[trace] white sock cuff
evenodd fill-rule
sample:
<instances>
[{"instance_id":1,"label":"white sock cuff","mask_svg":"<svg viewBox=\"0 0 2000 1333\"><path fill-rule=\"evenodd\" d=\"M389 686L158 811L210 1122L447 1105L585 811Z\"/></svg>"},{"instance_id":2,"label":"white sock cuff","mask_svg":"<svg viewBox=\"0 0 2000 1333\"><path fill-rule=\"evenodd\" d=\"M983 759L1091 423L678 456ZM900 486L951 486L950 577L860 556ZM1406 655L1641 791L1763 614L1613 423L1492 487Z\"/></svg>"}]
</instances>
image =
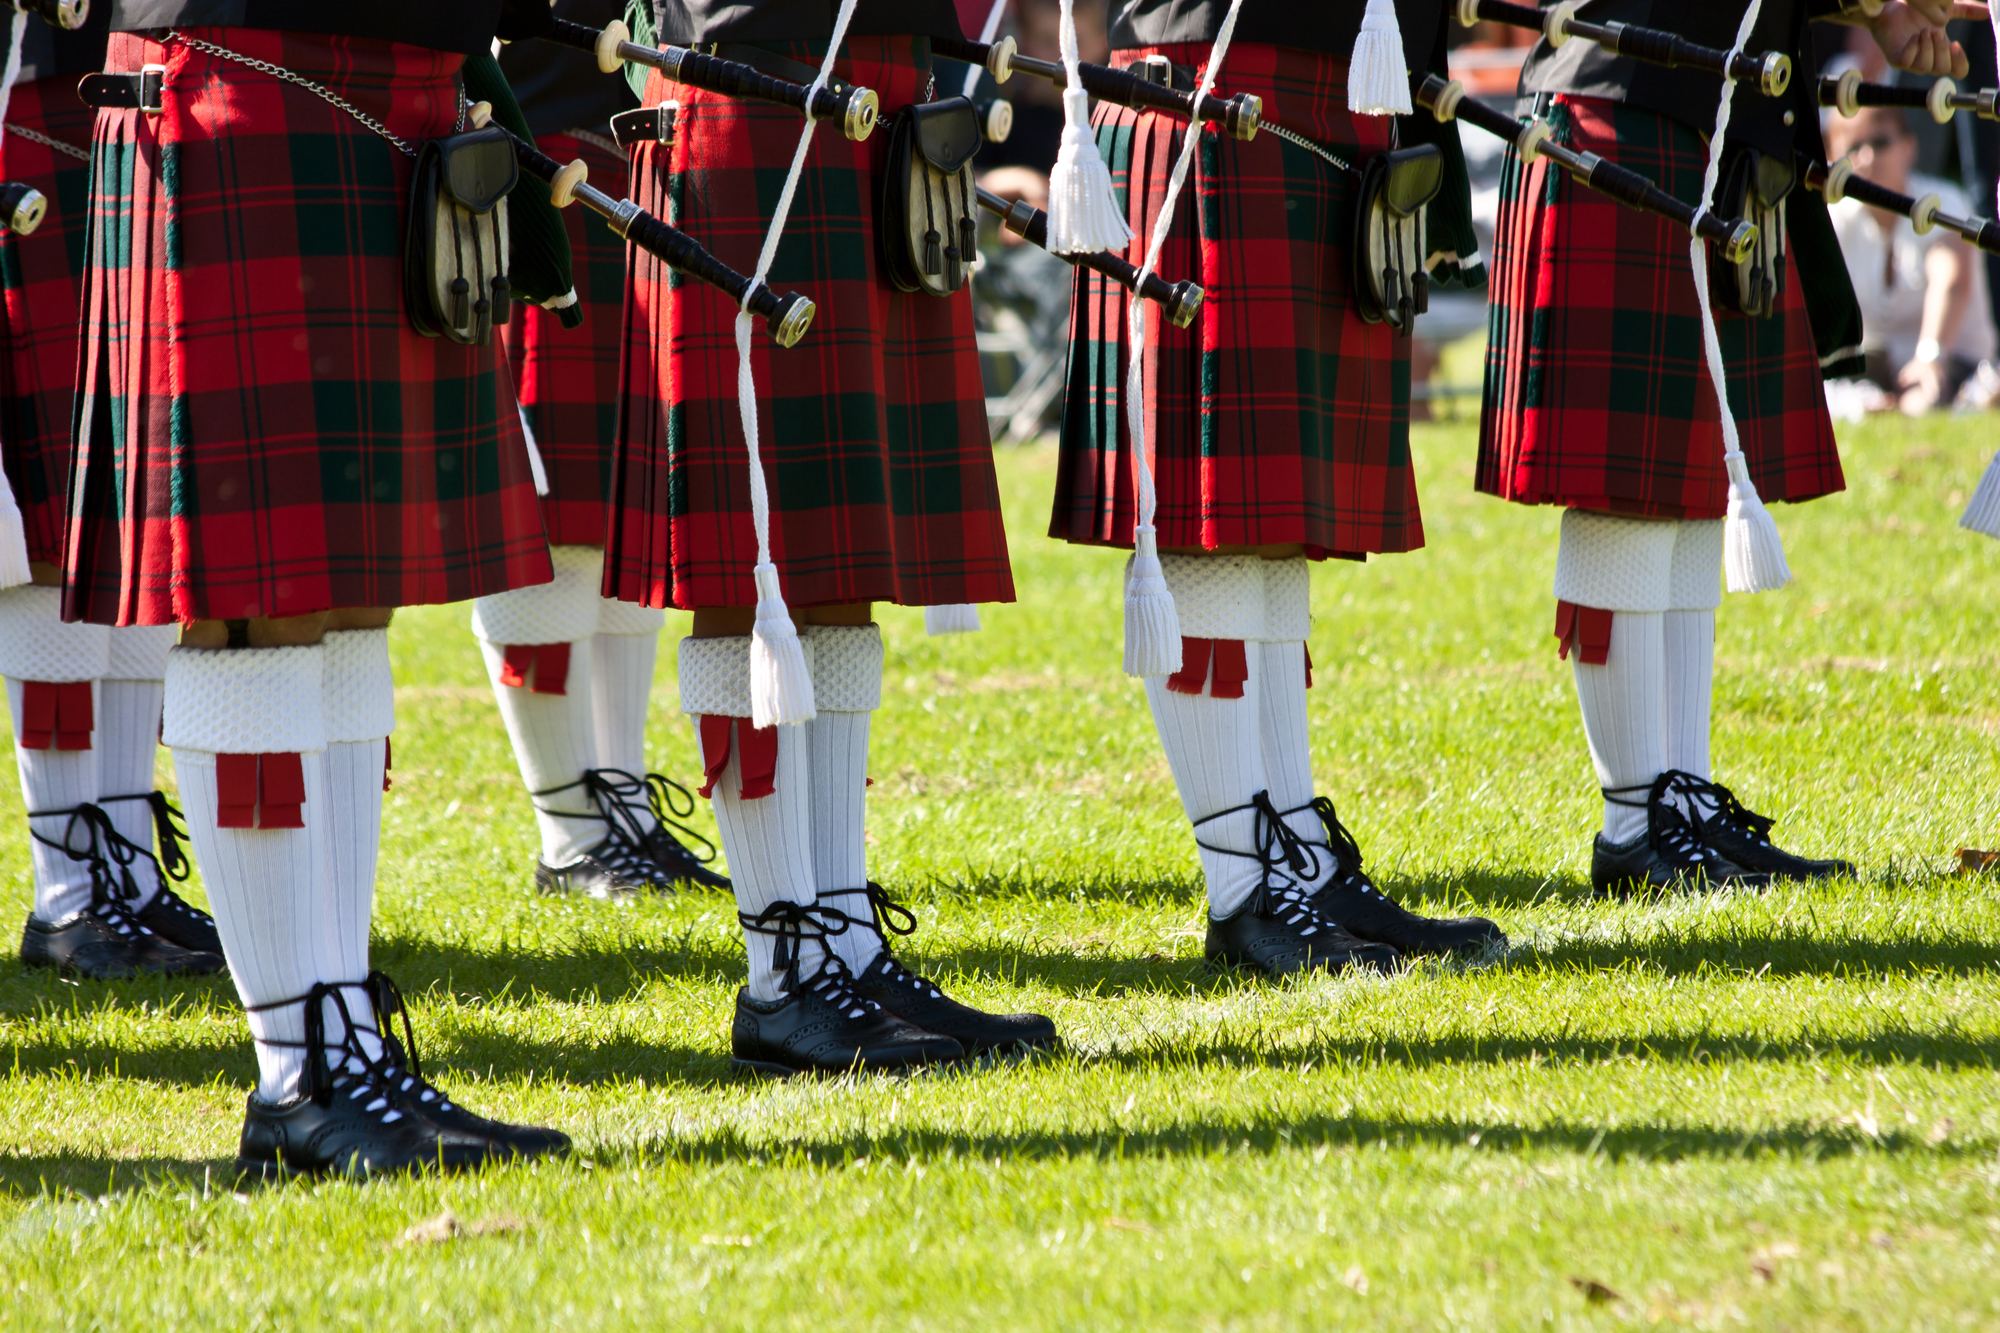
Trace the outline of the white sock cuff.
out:
<instances>
[{"instance_id":1,"label":"white sock cuff","mask_svg":"<svg viewBox=\"0 0 2000 1333\"><path fill-rule=\"evenodd\" d=\"M383 739L393 733L395 723L394 688L387 642L387 628L332 631L325 633L322 688L326 738L329 743L357 742Z\"/></svg>"},{"instance_id":2,"label":"white sock cuff","mask_svg":"<svg viewBox=\"0 0 2000 1333\"><path fill-rule=\"evenodd\" d=\"M750 692L750 636L699 638L689 636L678 641L678 675L681 712L690 715L710 715L747 718L753 715ZM811 645L809 638L800 640L810 663Z\"/></svg>"},{"instance_id":3,"label":"white sock cuff","mask_svg":"<svg viewBox=\"0 0 2000 1333\"><path fill-rule=\"evenodd\" d=\"M474 599L471 626L476 636L501 645L538 645L575 642L596 633L600 617L603 554L600 548L581 546L558 546L550 548L554 575L552 582Z\"/></svg>"},{"instance_id":4,"label":"white sock cuff","mask_svg":"<svg viewBox=\"0 0 2000 1333\"><path fill-rule=\"evenodd\" d=\"M274 648L226 649L174 648L169 656L166 677L162 739L169 748L233 754L306 753L325 749L326 737L323 680L324 648L315 645Z\"/></svg>"},{"instance_id":5,"label":"white sock cuff","mask_svg":"<svg viewBox=\"0 0 2000 1333\"><path fill-rule=\"evenodd\" d=\"M108 629L108 660L104 675L106 679L125 681L164 681L167 658L177 639L178 627L174 625L120 627Z\"/></svg>"},{"instance_id":6,"label":"white sock cuff","mask_svg":"<svg viewBox=\"0 0 2000 1333\"><path fill-rule=\"evenodd\" d=\"M1304 641L1308 636L1311 622L1310 601L1310 561L1302 557L1278 560L1259 560L1264 588L1263 630L1259 638L1267 642Z\"/></svg>"},{"instance_id":7,"label":"white sock cuff","mask_svg":"<svg viewBox=\"0 0 2000 1333\"><path fill-rule=\"evenodd\" d=\"M1667 610L1711 611L1719 608L1722 598L1721 579L1724 545L1724 519L1682 520L1674 525L1676 536L1671 558Z\"/></svg>"},{"instance_id":8,"label":"white sock cuff","mask_svg":"<svg viewBox=\"0 0 2000 1333\"><path fill-rule=\"evenodd\" d=\"M657 636L667 623L664 609L603 597L599 597L595 633L625 636Z\"/></svg>"},{"instance_id":9,"label":"white sock cuff","mask_svg":"<svg viewBox=\"0 0 2000 1333\"><path fill-rule=\"evenodd\" d=\"M1677 527L1675 522L1632 519L1571 509L1563 514L1554 585L1556 599L1600 610L1631 613L1657 613L1667 610L1669 575Z\"/></svg>"},{"instance_id":10,"label":"white sock cuff","mask_svg":"<svg viewBox=\"0 0 2000 1333\"><path fill-rule=\"evenodd\" d=\"M110 630L103 625L63 622L60 612L61 590L31 585L23 585L0 591L0 676L30 681L63 683L97 679L105 675L110 653Z\"/></svg>"},{"instance_id":11,"label":"white sock cuff","mask_svg":"<svg viewBox=\"0 0 2000 1333\"><path fill-rule=\"evenodd\" d=\"M1214 639L1257 640L1264 638L1264 577L1260 566L1266 562L1254 556L1205 556L1162 555L1161 562L1183 637Z\"/></svg>"},{"instance_id":12,"label":"white sock cuff","mask_svg":"<svg viewBox=\"0 0 2000 1333\"><path fill-rule=\"evenodd\" d=\"M879 625L862 626L808 625L802 637L811 644L811 668L816 708L827 712L870 712L880 707L884 652Z\"/></svg>"}]
</instances>

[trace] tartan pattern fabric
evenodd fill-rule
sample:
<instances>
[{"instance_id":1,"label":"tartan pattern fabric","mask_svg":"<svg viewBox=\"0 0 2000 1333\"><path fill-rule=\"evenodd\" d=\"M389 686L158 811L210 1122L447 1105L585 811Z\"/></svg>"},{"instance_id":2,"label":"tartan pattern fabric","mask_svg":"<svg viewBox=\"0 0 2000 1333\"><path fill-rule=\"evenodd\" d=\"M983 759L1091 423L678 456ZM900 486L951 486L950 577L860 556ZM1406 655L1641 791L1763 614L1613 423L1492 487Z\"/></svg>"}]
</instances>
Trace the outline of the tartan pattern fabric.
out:
<instances>
[{"instance_id":1,"label":"tartan pattern fabric","mask_svg":"<svg viewBox=\"0 0 2000 1333\"><path fill-rule=\"evenodd\" d=\"M465 347L416 335L401 308L401 243L412 160L313 93L232 61L136 35L113 35L107 69L167 66L164 114L105 109L97 117L64 615L110 624L151 624L449 602L549 581L552 568L501 348ZM453 132L459 109L456 55L370 39L232 28L195 29L186 34L284 67L339 93L410 143Z\"/></svg>"},{"instance_id":2,"label":"tartan pattern fabric","mask_svg":"<svg viewBox=\"0 0 2000 1333\"><path fill-rule=\"evenodd\" d=\"M1685 231L1584 188L1543 158L1523 169L1511 147L1504 164L1494 255L1477 489L1506 500L1638 515L1713 520L1726 514L1728 489L1717 405L1706 365ZM1780 311L1766 319L1716 311L1730 401L1748 468L1764 501L1803 501L1845 488L1796 266L1791 264ZM1653 112L1595 99L1558 97L1551 119L1563 141L1638 171L1685 201L1699 198L1707 150L1695 132Z\"/></svg>"},{"instance_id":3,"label":"tartan pattern fabric","mask_svg":"<svg viewBox=\"0 0 2000 1333\"><path fill-rule=\"evenodd\" d=\"M563 214L570 245L575 289L586 314L583 324L566 330L554 313L526 303L519 304L502 332L515 387L542 459L550 488L541 505L550 545L603 545L618 401L626 245L599 216L577 203ZM627 195L627 159L567 134L540 135L538 145L557 161L585 160L590 184L617 199Z\"/></svg>"},{"instance_id":4,"label":"tartan pattern fabric","mask_svg":"<svg viewBox=\"0 0 2000 1333\"><path fill-rule=\"evenodd\" d=\"M0 454L24 520L30 560L54 563L61 561L77 354L77 312L80 304L89 186L89 163L12 133L0 133L0 179L30 185L46 197L49 209L40 227L28 237L0 230L0 290L4 290L4 327L0 327ZM87 151L94 112L76 99L74 77L57 77L16 85L8 105L6 121Z\"/></svg>"},{"instance_id":5,"label":"tartan pattern fabric","mask_svg":"<svg viewBox=\"0 0 2000 1333\"><path fill-rule=\"evenodd\" d=\"M752 337L763 462L771 500L771 549L792 607L876 600L912 605L1013 600L1014 593L991 454L969 292L944 299L895 291L881 271L875 214L888 132L854 145L822 122L770 275L773 289L798 291L817 303L817 318L798 347L776 350L759 327ZM606 594L654 606L742 606L756 601L749 478L738 406L733 304L704 284L684 283L650 255L634 250L626 311L625 364L606 567ZM674 144L638 144L632 161L635 199L676 224L741 273L752 272L797 143L801 120L793 111L668 84L654 73L645 104L680 103ZM928 39L903 36L851 38L838 76L876 90L886 117L920 97L929 81ZM777 44L799 60L820 60L811 43Z\"/></svg>"},{"instance_id":6,"label":"tartan pattern fabric","mask_svg":"<svg viewBox=\"0 0 2000 1333\"><path fill-rule=\"evenodd\" d=\"M1300 543L1311 558L1413 550L1424 541L1408 444L1409 344L1385 325L1366 324L1352 307L1350 245L1356 178L1272 134L1240 142L1209 126L1158 264L1163 278L1199 280L1208 297L1195 328L1179 331L1152 309L1145 368L1147 436L1159 495L1156 523L1162 549ZM1073 542L1130 546L1136 519L1129 432L1120 410L1128 361L1126 291L1081 267L1077 272L1060 464L1049 535ZM1268 45L1232 44L1218 89L1264 97L1264 117L1323 145L1352 165L1388 147L1389 119L1349 115L1343 59ZM1126 258L1142 263L1187 122L1100 102L1094 115L1097 135L1135 234ZM1205 42L1120 51L1114 64L1155 53L1190 67L1205 62Z\"/></svg>"}]
</instances>

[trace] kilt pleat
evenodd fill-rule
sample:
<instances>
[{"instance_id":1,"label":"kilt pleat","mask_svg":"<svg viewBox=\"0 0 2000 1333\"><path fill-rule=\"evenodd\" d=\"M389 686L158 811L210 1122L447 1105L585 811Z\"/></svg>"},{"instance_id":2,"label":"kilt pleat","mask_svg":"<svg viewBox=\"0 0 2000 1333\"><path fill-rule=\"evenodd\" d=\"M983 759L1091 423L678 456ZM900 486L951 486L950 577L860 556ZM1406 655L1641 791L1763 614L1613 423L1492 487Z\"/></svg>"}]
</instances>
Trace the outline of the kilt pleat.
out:
<instances>
[{"instance_id":1,"label":"kilt pleat","mask_svg":"<svg viewBox=\"0 0 2000 1333\"><path fill-rule=\"evenodd\" d=\"M70 443L90 171L87 162L10 132L0 134L0 178L39 189L49 203L43 224L30 236L0 231L0 289L4 289L5 326L0 328L0 456L23 516L30 560L60 562L71 454ZM87 151L94 112L76 100L73 78L57 77L15 86L8 106L7 123Z\"/></svg>"},{"instance_id":2,"label":"kilt pleat","mask_svg":"<svg viewBox=\"0 0 2000 1333\"><path fill-rule=\"evenodd\" d=\"M1158 265L1162 277L1199 280L1208 295L1197 327L1178 331L1154 312L1144 358L1147 439L1159 495L1156 524L1162 548L1299 543L1313 559L1416 549L1424 540L1408 443L1409 345L1386 326L1365 323L1351 305L1351 232L1356 178L1270 133L1242 143L1208 127ZM1068 541L1129 547L1136 518L1130 436L1120 411L1129 356L1126 291L1098 274L1078 268L1060 462L1049 535ZM1266 117L1313 140L1353 164L1389 147L1387 119L1351 116L1346 108L1346 62L1330 56L1248 42L1231 46L1219 87L1263 96ZM1100 102L1093 122L1135 234L1126 257L1140 264L1164 199L1185 121ZM1152 47L1119 54L1119 62L1153 53L1191 67L1206 60L1207 44Z\"/></svg>"},{"instance_id":3,"label":"kilt pleat","mask_svg":"<svg viewBox=\"0 0 2000 1333\"><path fill-rule=\"evenodd\" d=\"M502 331L516 392L529 423L549 481L549 493L542 498L542 512L550 545L603 545L617 417L626 257L625 244L597 215L579 205L563 211L571 249L574 287L585 310L585 321L575 329L564 328L555 314L526 303L517 304L509 324ZM624 156L566 133L539 136L541 150L561 161L585 160L590 184L619 199L626 195L628 166Z\"/></svg>"},{"instance_id":4,"label":"kilt pleat","mask_svg":"<svg viewBox=\"0 0 2000 1333\"><path fill-rule=\"evenodd\" d=\"M1706 368L1686 232L1584 188L1543 158L1523 168L1511 147L1504 164L1494 254L1477 489L1508 500L1642 515L1710 520L1726 514L1728 487L1717 403ZM1779 311L1756 319L1717 310L1718 333L1731 405L1748 468L1763 500L1801 501L1841 490L1844 482L1796 264L1791 265ZM1707 154L1697 133L1657 113L1595 99L1559 97L1552 118L1564 142L1636 170L1687 202L1698 200Z\"/></svg>"},{"instance_id":5,"label":"kilt pleat","mask_svg":"<svg viewBox=\"0 0 2000 1333\"><path fill-rule=\"evenodd\" d=\"M411 160L313 93L233 61L137 35L113 35L107 69L167 66L164 114L105 109L97 113L66 567L65 615L107 624L152 624L456 601L549 580L552 570L504 355L497 343L471 348L416 335L401 308L401 244ZM246 29L196 28L188 34L284 67L334 90L411 143L452 132L459 114L458 55L376 40Z\"/></svg>"},{"instance_id":6,"label":"kilt pleat","mask_svg":"<svg viewBox=\"0 0 2000 1333\"><path fill-rule=\"evenodd\" d=\"M852 145L831 124L821 124L769 279L776 290L798 290L817 304L816 322L798 347L775 350L759 329L752 337L763 462L771 500L771 545L786 597L794 607L875 600L912 605L1013 600L1013 593L968 291L946 299L895 291L880 271L875 210L888 133ZM606 592L624 600L682 608L749 605L756 600L749 478L737 398L733 304L706 284L684 283L651 255L634 250L628 291L622 396L606 562ZM635 148L632 183L638 203L676 223L739 272L752 272L798 139L800 117L788 110L667 84L655 73L645 95L648 106L673 98L680 106L675 143ZM886 117L921 97L930 78L926 38L853 37L839 76L878 91ZM820 60L809 43L782 47L797 60Z\"/></svg>"}]
</instances>

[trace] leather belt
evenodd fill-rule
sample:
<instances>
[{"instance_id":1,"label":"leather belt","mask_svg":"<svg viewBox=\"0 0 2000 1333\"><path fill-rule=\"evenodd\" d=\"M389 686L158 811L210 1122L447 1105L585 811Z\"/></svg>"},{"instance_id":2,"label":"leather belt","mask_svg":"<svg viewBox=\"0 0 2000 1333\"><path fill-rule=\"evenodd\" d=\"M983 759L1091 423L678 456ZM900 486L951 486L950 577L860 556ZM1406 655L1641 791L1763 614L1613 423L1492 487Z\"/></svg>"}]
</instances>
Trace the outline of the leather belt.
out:
<instances>
[{"instance_id":1,"label":"leather belt","mask_svg":"<svg viewBox=\"0 0 2000 1333\"><path fill-rule=\"evenodd\" d=\"M628 150L636 144L646 143L672 144L674 137L678 108L671 105L661 105L622 112L611 116L610 125L613 138L621 149Z\"/></svg>"},{"instance_id":2,"label":"leather belt","mask_svg":"<svg viewBox=\"0 0 2000 1333\"><path fill-rule=\"evenodd\" d=\"M162 112L165 66L149 64L138 73L98 73L85 76L78 85L78 97L87 105L98 108L135 109L156 114Z\"/></svg>"}]
</instances>

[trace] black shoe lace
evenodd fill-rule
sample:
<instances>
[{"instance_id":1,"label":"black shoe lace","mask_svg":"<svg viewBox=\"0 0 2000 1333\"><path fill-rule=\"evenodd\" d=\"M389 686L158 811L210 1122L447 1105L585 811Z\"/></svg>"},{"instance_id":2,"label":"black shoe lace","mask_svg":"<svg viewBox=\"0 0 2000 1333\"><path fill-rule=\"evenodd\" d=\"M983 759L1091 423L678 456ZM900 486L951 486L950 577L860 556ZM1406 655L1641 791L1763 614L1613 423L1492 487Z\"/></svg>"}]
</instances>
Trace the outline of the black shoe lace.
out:
<instances>
[{"instance_id":1,"label":"black shoe lace","mask_svg":"<svg viewBox=\"0 0 2000 1333\"><path fill-rule=\"evenodd\" d=\"M1330 798L1317 796L1304 806L1282 812L1285 816L1310 810L1317 815L1328 836L1328 846L1335 863L1334 880L1398 910L1402 910L1400 905L1383 893L1363 869L1363 855L1356 838L1340 819Z\"/></svg>"},{"instance_id":2,"label":"black shoe lace","mask_svg":"<svg viewBox=\"0 0 2000 1333\"><path fill-rule=\"evenodd\" d=\"M1295 897L1302 905L1306 896L1298 881L1317 881L1323 870L1322 853L1338 862L1338 854L1333 846L1311 842L1293 831L1271 801L1268 791L1260 791L1246 804L1221 810L1192 823L1196 829L1219 818L1247 810L1255 811L1252 839L1254 849L1247 852L1206 842L1197 835L1196 844L1205 849L1258 862L1261 868L1260 880L1251 902L1280 905ZM1256 915L1267 916L1278 914L1255 906ZM1328 924L1308 909L1314 922Z\"/></svg>"},{"instance_id":3,"label":"black shoe lace","mask_svg":"<svg viewBox=\"0 0 2000 1333\"><path fill-rule=\"evenodd\" d=\"M1750 810L1726 786L1681 770L1669 770L1663 777L1669 793L1683 796L1691 807L1693 820L1699 825L1719 822L1740 832L1761 847L1772 848L1769 832L1775 822L1772 818ZM1704 813L1704 806L1715 813Z\"/></svg>"},{"instance_id":4,"label":"black shoe lace","mask_svg":"<svg viewBox=\"0 0 2000 1333\"><path fill-rule=\"evenodd\" d=\"M849 1019L861 1018L880 1007L857 992L852 974L830 946L829 939L848 930L850 917L836 912L823 917L816 905L778 900L753 915L738 912L739 921L747 931L774 937L773 966L782 972L781 993L788 994L814 994ZM801 975L805 940L815 939L821 944L822 965L811 975Z\"/></svg>"},{"instance_id":5,"label":"black shoe lace","mask_svg":"<svg viewBox=\"0 0 2000 1333\"><path fill-rule=\"evenodd\" d=\"M322 1107L330 1107L337 1095L347 1098L360 1111L387 1126L404 1118L397 1105L399 1080L404 1074L395 1051L379 1029L356 1022L348 1003L347 990L369 991L368 981L358 982L317 983L303 996L246 1007L246 1013L260 1013L304 1005L304 1040L299 1042L259 1038L264 1045L303 1050L307 1053L301 1091ZM337 1012L341 1030L337 1041L329 1041L325 1014L330 1001ZM382 1046L381 1055L370 1058L358 1034L365 1031L376 1035Z\"/></svg>"},{"instance_id":6,"label":"black shoe lace","mask_svg":"<svg viewBox=\"0 0 2000 1333\"><path fill-rule=\"evenodd\" d=\"M396 982L381 970L371 970L363 984L374 1010L386 1056L400 1072L400 1081L393 1081L397 1091L405 1095L414 1093L422 1104L442 1110L456 1109L447 1095L424 1077L407 1004ZM397 1018L401 1021L402 1035L399 1040L391 1025Z\"/></svg>"},{"instance_id":7,"label":"black shoe lace","mask_svg":"<svg viewBox=\"0 0 2000 1333\"><path fill-rule=\"evenodd\" d=\"M31 829L31 837L44 845L61 850L73 860L85 864L92 883L92 911L123 936L153 934L132 916L132 906L142 894L132 868L142 859L153 862L163 892L166 881L160 862L148 849L130 841L118 832L106 811L98 804L85 801L72 809L29 813L30 820L68 815L61 838L49 838ZM78 845L78 834L83 834L83 845Z\"/></svg>"},{"instance_id":8,"label":"black shoe lace","mask_svg":"<svg viewBox=\"0 0 2000 1333\"><path fill-rule=\"evenodd\" d=\"M650 882L660 882L663 871L644 850L661 833L698 843L706 850L698 855L681 842L682 850L702 865L714 860L717 854L713 843L681 821L693 815L695 800L686 788L661 774L649 773L641 777L616 769L589 769L575 781L532 792L536 810L562 818L594 820L605 825L611 836L608 841L631 850L614 864L604 843L591 853L622 873L635 874ZM541 799L580 789L592 808L588 811L564 811L544 805ZM645 813L652 815L653 825L648 828Z\"/></svg>"},{"instance_id":9,"label":"black shoe lace","mask_svg":"<svg viewBox=\"0 0 2000 1333\"><path fill-rule=\"evenodd\" d=\"M908 969L895 957L887 939L890 934L906 937L914 933L917 923L914 913L890 897L878 883L871 881L861 888L829 890L820 893L813 909L826 924L840 923L829 933L840 933L850 928L872 929L881 941L881 954L871 968L879 968L889 982L930 998L944 999L943 992L928 980ZM865 915L856 916L828 903L827 899L863 896L867 910Z\"/></svg>"},{"instance_id":10,"label":"black shoe lace","mask_svg":"<svg viewBox=\"0 0 2000 1333\"><path fill-rule=\"evenodd\" d=\"M1674 770L1661 774L1647 785L1600 789L1607 802L1631 808L1643 808L1647 811L1648 837L1652 848L1671 865L1683 871L1712 871L1716 854L1702 841L1700 825L1677 806L1672 798L1676 787ZM1647 794L1643 800L1624 799L1630 793L1644 790Z\"/></svg>"}]
</instances>

